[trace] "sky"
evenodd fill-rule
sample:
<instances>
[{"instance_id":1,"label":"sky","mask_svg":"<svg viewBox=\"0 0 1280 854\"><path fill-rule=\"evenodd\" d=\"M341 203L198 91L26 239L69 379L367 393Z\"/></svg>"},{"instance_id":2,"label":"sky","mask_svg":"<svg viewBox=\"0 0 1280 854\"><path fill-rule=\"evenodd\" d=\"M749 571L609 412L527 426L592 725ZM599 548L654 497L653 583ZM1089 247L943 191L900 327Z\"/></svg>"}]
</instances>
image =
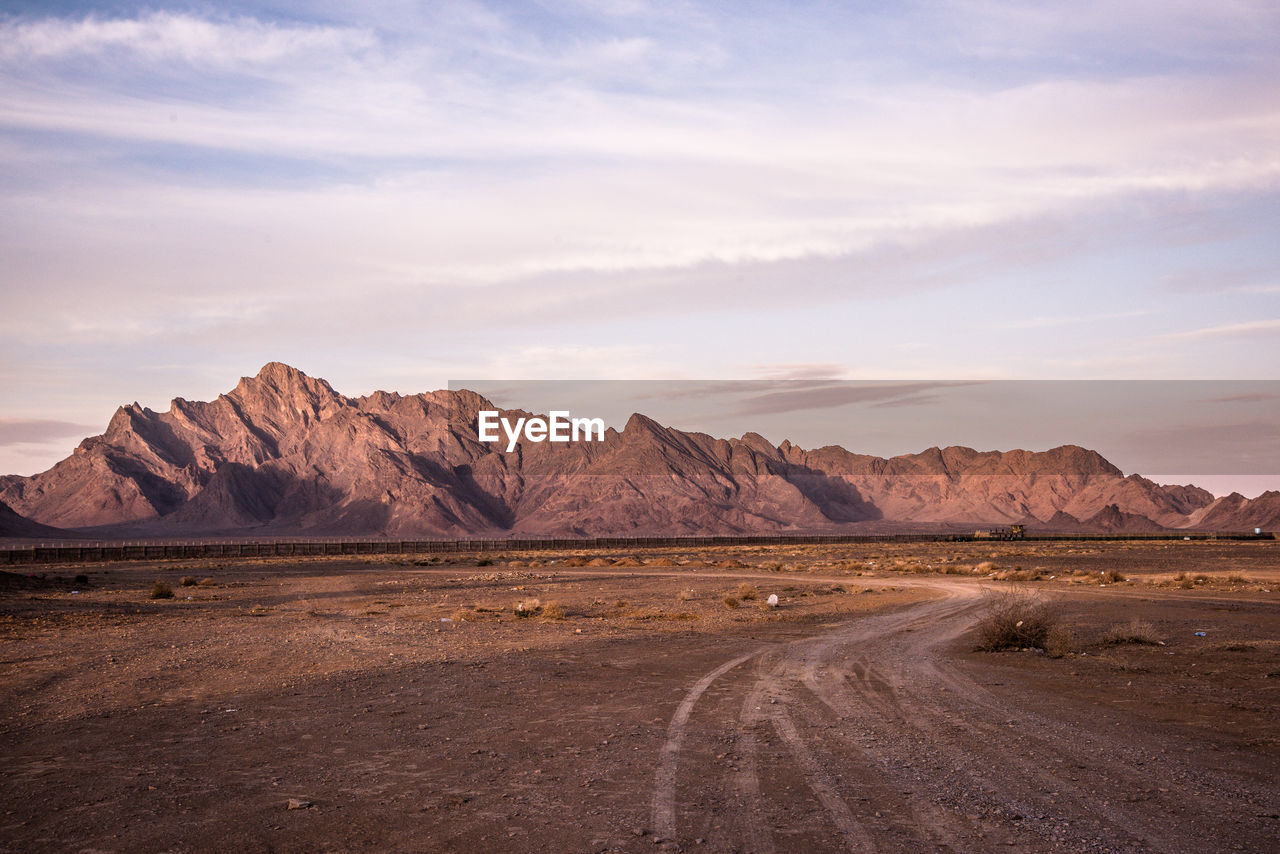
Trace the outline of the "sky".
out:
<instances>
[{"instance_id":1,"label":"sky","mask_svg":"<svg viewBox=\"0 0 1280 854\"><path fill-rule=\"evenodd\" d=\"M0 20L0 472L30 474L52 465L129 401L164 410L171 398L210 399L274 359L327 379L343 393L431 391L463 376L512 380L1274 380L1280 352L1280 6L1269 0L1090 2L585 2L343 2L97 3L3 0ZM1223 427L1276 436L1275 408ZM941 420L931 445L955 444Z\"/></svg>"}]
</instances>

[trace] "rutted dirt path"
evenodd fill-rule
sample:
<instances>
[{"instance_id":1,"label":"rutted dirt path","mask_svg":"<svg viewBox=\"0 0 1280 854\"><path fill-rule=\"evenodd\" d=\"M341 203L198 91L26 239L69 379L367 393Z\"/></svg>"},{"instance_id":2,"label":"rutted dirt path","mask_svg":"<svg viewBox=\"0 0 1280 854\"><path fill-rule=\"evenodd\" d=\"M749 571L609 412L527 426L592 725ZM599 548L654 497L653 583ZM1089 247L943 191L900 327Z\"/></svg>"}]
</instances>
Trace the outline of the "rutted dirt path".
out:
<instances>
[{"instance_id":1,"label":"rutted dirt path","mask_svg":"<svg viewBox=\"0 0 1280 854\"><path fill-rule=\"evenodd\" d=\"M981 614L980 588L970 582L912 579L947 595L896 613L862 619L812 638L764 647L725 662L699 679L676 711L663 747L652 802L652 822L661 837L681 845L710 844L715 850L772 851L1161 851L1274 850L1276 823L1268 818L1280 810L1275 778L1257 774L1257 768L1198 752L1205 748L1141 726L1093 719L1094 711L1066 700L1050 713L1034 711L1006 694L994 694L946 650ZM722 695L713 702L698 702L718 682Z\"/></svg>"},{"instance_id":2,"label":"rutted dirt path","mask_svg":"<svg viewBox=\"0 0 1280 854\"><path fill-rule=\"evenodd\" d=\"M1138 613L1165 623L1170 645L1053 661L1028 653L974 655L964 635L980 614L985 581L951 576L770 572L753 567L524 568L315 563L221 568L212 587L179 587L174 601L150 602L145 593L160 571L176 580L186 568L110 568L87 590L25 587L0 596L0 851L498 851L641 852L668 849L717 852L938 851L1273 851L1280 829L1280 749L1266 711L1280 684L1280 602L1222 592L1055 586L1041 589L1102 626ZM517 619L511 605L533 595L565 604L567 620ZM752 602L726 608L725 595L755 586ZM1217 705L1203 698L1227 684L1241 694ZM1204 725L1223 713L1239 723L1236 733ZM759 606L773 590L785 600L777 612ZM1154 713L1133 698L1163 702Z\"/></svg>"}]
</instances>

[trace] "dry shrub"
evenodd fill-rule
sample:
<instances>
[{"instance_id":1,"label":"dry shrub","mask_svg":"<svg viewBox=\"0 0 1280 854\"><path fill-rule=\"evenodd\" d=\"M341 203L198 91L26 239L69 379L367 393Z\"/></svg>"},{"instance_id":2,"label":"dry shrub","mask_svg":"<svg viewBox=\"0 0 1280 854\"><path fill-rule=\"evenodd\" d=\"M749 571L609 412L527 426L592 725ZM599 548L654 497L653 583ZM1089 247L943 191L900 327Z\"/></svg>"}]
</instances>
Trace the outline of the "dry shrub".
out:
<instances>
[{"instance_id":1,"label":"dry shrub","mask_svg":"<svg viewBox=\"0 0 1280 854\"><path fill-rule=\"evenodd\" d=\"M1112 569L1101 573L1101 578L1104 583L1118 583L1126 580L1126 576L1116 570Z\"/></svg>"},{"instance_id":2,"label":"dry shrub","mask_svg":"<svg viewBox=\"0 0 1280 854\"><path fill-rule=\"evenodd\" d=\"M550 602L541 607L541 616L546 619L559 621L565 620L567 616L565 611L559 603L555 602Z\"/></svg>"},{"instance_id":3,"label":"dry shrub","mask_svg":"<svg viewBox=\"0 0 1280 854\"><path fill-rule=\"evenodd\" d=\"M206 588L215 587L216 583L213 578L204 578L199 581L198 584L199 587Z\"/></svg>"},{"instance_id":4,"label":"dry shrub","mask_svg":"<svg viewBox=\"0 0 1280 854\"><path fill-rule=\"evenodd\" d=\"M150 592L150 599L166 599L173 598L174 594L170 586L163 581L157 580L153 585Z\"/></svg>"},{"instance_id":5,"label":"dry shrub","mask_svg":"<svg viewBox=\"0 0 1280 854\"><path fill-rule=\"evenodd\" d=\"M192 576L184 576L179 580L182 587L192 587L198 584L198 579Z\"/></svg>"},{"instance_id":6,"label":"dry shrub","mask_svg":"<svg viewBox=\"0 0 1280 854\"><path fill-rule=\"evenodd\" d=\"M1153 626L1149 623L1135 618L1126 624L1117 624L1106 631L1102 637L1102 642L1109 645L1133 644L1138 645L1158 645L1160 641Z\"/></svg>"},{"instance_id":7,"label":"dry shrub","mask_svg":"<svg viewBox=\"0 0 1280 854\"><path fill-rule=\"evenodd\" d=\"M1044 649L1050 658L1061 658L1075 652L1076 644L1073 633L1066 627L1056 624L1049 629L1046 637Z\"/></svg>"},{"instance_id":8,"label":"dry shrub","mask_svg":"<svg viewBox=\"0 0 1280 854\"><path fill-rule=\"evenodd\" d=\"M699 619L699 615L691 612L668 612L657 609L643 609L628 615L630 619L638 621L674 621L695 620Z\"/></svg>"},{"instance_id":9,"label":"dry shrub","mask_svg":"<svg viewBox=\"0 0 1280 854\"><path fill-rule=\"evenodd\" d=\"M738 599L732 596L725 596L723 600L725 606L730 609L735 609L739 607L740 603Z\"/></svg>"},{"instance_id":10,"label":"dry shrub","mask_svg":"<svg viewBox=\"0 0 1280 854\"><path fill-rule=\"evenodd\" d=\"M1185 572L1180 572L1173 580L1175 585L1182 589L1194 589L1195 586L1206 584L1211 580L1209 576L1205 574L1197 574L1193 576Z\"/></svg>"},{"instance_id":11,"label":"dry shrub","mask_svg":"<svg viewBox=\"0 0 1280 854\"><path fill-rule=\"evenodd\" d=\"M994 651L1013 648L1046 648L1052 630L1056 628L1056 616L1048 604L1037 595L1014 587L1014 589L990 593L985 610L978 623L978 649L985 651Z\"/></svg>"},{"instance_id":12,"label":"dry shrub","mask_svg":"<svg viewBox=\"0 0 1280 854\"><path fill-rule=\"evenodd\" d=\"M537 615L541 612L542 608L540 600L536 598L517 601L512 609L517 618L526 618Z\"/></svg>"},{"instance_id":13,"label":"dry shrub","mask_svg":"<svg viewBox=\"0 0 1280 854\"><path fill-rule=\"evenodd\" d=\"M748 601L755 600L759 595L759 590L753 585L748 583L744 583L739 585L736 592L737 598L743 601Z\"/></svg>"}]
</instances>

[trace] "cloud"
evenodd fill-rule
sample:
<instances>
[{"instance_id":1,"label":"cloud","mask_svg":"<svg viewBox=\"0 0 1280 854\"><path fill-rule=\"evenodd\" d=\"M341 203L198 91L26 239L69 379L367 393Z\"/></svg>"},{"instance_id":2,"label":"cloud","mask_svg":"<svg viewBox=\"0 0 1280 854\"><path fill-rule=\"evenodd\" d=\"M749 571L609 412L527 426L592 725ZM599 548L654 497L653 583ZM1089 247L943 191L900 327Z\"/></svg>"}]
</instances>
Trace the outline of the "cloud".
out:
<instances>
[{"instance_id":1,"label":"cloud","mask_svg":"<svg viewBox=\"0 0 1280 854\"><path fill-rule=\"evenodd\" d=\"M962 382L916 382L912 383L889 383L866 385L855 383L844 383L813 388L787 389L747 397L733 412L734 415L759 415L781 413L797 413L817 409L836 408L853 404L867 404L877 406L904 406L927 405L934 403L937 398L923 393L931 390L971 384Z\"/></svg>"},{"instance_id":2,"label":"cloud","mask_svg":"<svg viewBox=\"0 0 1280 854\"><path fill-rule=\"evenodd\" d=\"M1280 399L1280 394L1268 393L1247 393L1243 394L1235 394L1203 399L1195 402L1208 403L1254 403L1275 401Z\"/></svg>"},{"instance_id":3,"label":"cloud","mask_svg":"<svg viewBox=\"0 0 1280 854\"><path fill-rule=\"evenodd\" d=\"M1225 324L1168 334L1161 337L1169 341L1262 336L1280 335L1280 319L1265 319Z\"/></svg>"},{"instance_id":4,"label":"cloud","mask_svg":"<svg viewBox=\"0 0 1280 854\"><path fill-rule=\"evenodd\" d=\"M1154 314L1155 310L1142 309L1130 311L1074 315L1039 316L1006 322L998 324L996 328L1009 329L1032 329L1097 322L1148 316Z\"/></svg>"},{"instance_id":5,"label":"cloud","mask_svg":"<svg viewBox=\"0 0 1280 854\"><path fill-rule=\"evenodd\" d=\"M1158 334L1207 322L1192 293L1126 302L1150 282L1141 272L1248 270L1249 316L1212 314L1215 323L1254 322L1273 290L1267 225L1280 189L1280 97L1275 4L1088 3L1068 20L1046 9L999 2L910 5L868 15L852 5L802 3L743 14L712 4L661 2L301 4L287 0L253 16L177 10L88 17L0 17L0 271L9 335L0 356L29 373L36 354L67 357L86 372L80 391L151 363L190 373L299 354L335 370L426 372L566 375L587 364L596 376L752 374L751 363L775 363L807 380L849 364L862 376L991 376L1040 371L1187 375L1178 341ZM1089 314L1142 318L1140 335L1102 336ZM1070 336L1045 336L1014 359L1009 347L1063 321L1076 324Z\"/></svg>"},{"instance_id":6,"label":"cloud","mask_svg":"<svg viewBox=\"0 0 1280 854\"><path fill-rule=\"evenodd\" d=\"M1176 294L1193 294L1208 293L1212 294L1231 293L1236 294L1276 292L1280 287L1261 284L1259 280L1271 277L1274 273L1266 270L1211 269L1207 270L1183 270L1161 276L1159 280L1160 287Z\"/></svg>"},{"instance_id":7,"label":"cloud","mask_svg":"<svg viewBox=\"0 0 1280 854\"><path fill-rule=\"evenodd\" d=\"M54 420L10 418L0 418L0 446L7 446L23 444L42 444L66 437L82 437L94 433L94 428L86 425L65 421Z\"/></svg>"},{"instance_id":8,"label":"cloud","mask_svg":"<svg viewBox=\"0 0 1280 854\"><path fill-rule=\"evenodd\" d=\"M351 54L374 46L373 34L363 30L318 26L298 26L269 23L246 17L220 21L169 12L157 12L137 18L102 18L91 16L80 19L52 18L7 21L0 28L0 62L8 64L94 59L115 62L165 63L178 61L197 67L236 69L247 63L253 65L273 64L298 56L320 53Z\"/></svg>"},{"instance_id":9,"label":"cloud","mask_svg":"<svg viewBox=\"0 0 1280 854\"><path fill-rule=\"evenodd\" d=\"M795 364L758 365L752 367L762 379L788 381L827 381L842 379L849 371L846 365L835 363L803 363Z\"/></svg>"},{"instance_id":10,"label":"cloud","mask_svg":"<svg viewBox=\"0 0 1280 854\"><path fill-rule=\"evenodd\" d=\"M1166 427L1152 426L1120 438L1115 443L1116 452L1124 454L1134 462L1133 467L1141 471L1167 471L1175 465L1179 471L1207 474L1280 475L1280 421L1272 420L1202 424L1174 424Z\"/></svg>"}]
</instances>

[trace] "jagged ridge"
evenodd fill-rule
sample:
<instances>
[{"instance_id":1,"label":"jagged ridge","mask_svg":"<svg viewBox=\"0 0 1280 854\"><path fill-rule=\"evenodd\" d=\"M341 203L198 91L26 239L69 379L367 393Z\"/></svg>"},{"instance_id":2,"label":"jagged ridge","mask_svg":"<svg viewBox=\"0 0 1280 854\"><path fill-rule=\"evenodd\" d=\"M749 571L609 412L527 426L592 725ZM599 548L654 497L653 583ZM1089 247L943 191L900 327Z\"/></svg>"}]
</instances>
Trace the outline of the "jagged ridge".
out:
<instances>
[{"instance_id":1,"label":"jagged ridge","mask_svg":"<svg viewBox=\"0 0 1280 854\"><path fill-rule=\"evenodd\" d=\"M1097 530L1155 530L1195 525L1237 527L1240 519L1276 518L1274 498L1262 512L1236 502L1228 506L1197 487L1166 487L1123 473L1094 451L1070 445L1046 451L981 452L959 446L888 458L856 454L836 445L808 451L785 441L777 447L755 433L734 440L675 430L638 414L600 443L522 443L512 452L475 440L475 413L493 405L470 391L439 391L408 396L383 391L353 399L287 365L272 362L212 402L175 401L161 414L133 403L116 411L103 435L86 439L70 457L35 477L0 477L0 497L25 517L51 526L144 534L203 533L310 533L408 536L529 535L664 535L885 529L896 526L1070 522Z\"/></svg>"}]
</instances>

